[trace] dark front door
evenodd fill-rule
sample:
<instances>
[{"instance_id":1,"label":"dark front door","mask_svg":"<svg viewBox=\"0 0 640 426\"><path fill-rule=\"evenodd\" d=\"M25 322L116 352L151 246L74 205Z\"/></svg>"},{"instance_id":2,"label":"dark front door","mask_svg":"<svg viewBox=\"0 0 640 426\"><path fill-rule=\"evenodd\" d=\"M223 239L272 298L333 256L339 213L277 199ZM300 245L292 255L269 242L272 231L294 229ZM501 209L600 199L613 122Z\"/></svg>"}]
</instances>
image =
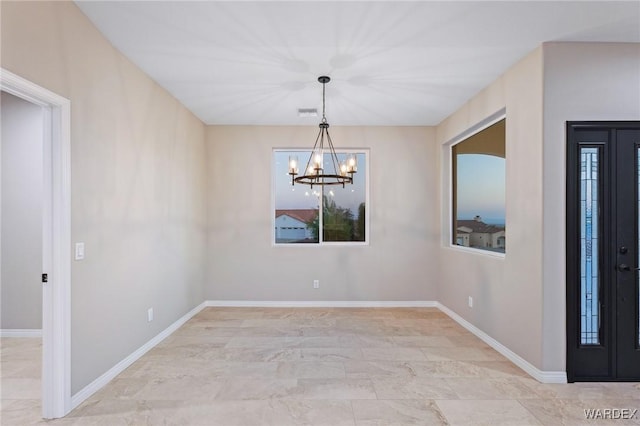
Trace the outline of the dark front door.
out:
<instances>
[{"instance_id":1,"label":"dark front door","mask_svg":"<svg viewBox=\"0 0 640 426\"><path fill-rule=\"evenodd\" d=\"M640 251L640 122L568 122L567 127L567 372L569 381L640 380L640 280L638 271Z\"/></svg>"}]
</instances>

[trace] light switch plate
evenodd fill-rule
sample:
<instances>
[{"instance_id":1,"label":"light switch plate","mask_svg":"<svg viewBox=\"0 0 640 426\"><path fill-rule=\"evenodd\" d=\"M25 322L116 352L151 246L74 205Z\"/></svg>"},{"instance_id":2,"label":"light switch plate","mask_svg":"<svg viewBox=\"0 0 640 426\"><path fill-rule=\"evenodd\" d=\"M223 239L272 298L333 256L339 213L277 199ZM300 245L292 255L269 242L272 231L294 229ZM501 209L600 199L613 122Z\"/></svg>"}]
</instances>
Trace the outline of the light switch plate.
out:
<instances>
[{"instance_id":1,"label":"light switch plate","mask_svg":"<svg viewBox=\"0 0 640 426\"><path fill-rule=\"evenodd\" d=\"M80 242L75 244L75 260L83 260L85 257L85 244L82 242Z\"/></svg>"}]
</instances>

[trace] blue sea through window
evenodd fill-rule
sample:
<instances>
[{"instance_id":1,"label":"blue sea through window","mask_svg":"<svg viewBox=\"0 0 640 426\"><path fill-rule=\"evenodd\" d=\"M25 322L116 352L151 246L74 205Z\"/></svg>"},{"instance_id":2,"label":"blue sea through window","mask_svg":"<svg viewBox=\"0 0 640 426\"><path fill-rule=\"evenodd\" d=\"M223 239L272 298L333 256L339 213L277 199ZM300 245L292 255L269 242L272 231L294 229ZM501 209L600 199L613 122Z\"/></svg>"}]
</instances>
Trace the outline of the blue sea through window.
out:
<instances>
[{"instance_id":1,"label":"blue sea through window","mask_svg":"<svg viewBox=\"0 0 640 426\"><path fill-rule=\"evenodd\" d=\"M506 228L506 120L504 118L456 143L451 147L452 161L452 219L451 240L453 245L498 253L506 253L507 236Z\"/></svg>"},{"instance_id":2,"label":"blue sea through window","mask_svg":"<svg viewBox=\"0 0 640 426\"><path fill-rule=\"evenodd\" d=\"M580 224L581 246L580 253L581 275L580 300L581 306L581 345L596 345L600 343L599 327L600 323L600 304L599 285L600 281L599 260L599 201L598 196L599 162L599 149L590 147L580 149L581 172L580 177Z\"/></svg>"}]
</instances>

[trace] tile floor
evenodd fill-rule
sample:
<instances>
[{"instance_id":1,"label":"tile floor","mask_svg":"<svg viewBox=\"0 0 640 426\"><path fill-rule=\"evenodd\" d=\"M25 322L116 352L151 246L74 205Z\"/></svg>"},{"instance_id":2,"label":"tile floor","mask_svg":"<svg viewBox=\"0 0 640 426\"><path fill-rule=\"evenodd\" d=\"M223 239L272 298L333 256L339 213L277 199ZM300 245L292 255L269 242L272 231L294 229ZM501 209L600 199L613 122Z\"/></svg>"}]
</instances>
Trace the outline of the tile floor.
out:
<instances>
[{"instance_id":1,"label":"tile floor","mask_svg":"<svg viewBox=\"0 0 640 426\"><path fill-rule=\"evenodd\" d=\"M332 425L378 426L383 425L569 425L640 424L640 413L632 420L586 420L584 409L640 409L640 383L591 383L556 385L540 384L438 310L427 308L362 309L206 308L62 420L40 421L39 385L40 339L2 339L0 350L2 366L1 380L2 402L0 420L1 425L28 425L42 423L54 425L250 425Z\"/></svg>"}]
</instances>

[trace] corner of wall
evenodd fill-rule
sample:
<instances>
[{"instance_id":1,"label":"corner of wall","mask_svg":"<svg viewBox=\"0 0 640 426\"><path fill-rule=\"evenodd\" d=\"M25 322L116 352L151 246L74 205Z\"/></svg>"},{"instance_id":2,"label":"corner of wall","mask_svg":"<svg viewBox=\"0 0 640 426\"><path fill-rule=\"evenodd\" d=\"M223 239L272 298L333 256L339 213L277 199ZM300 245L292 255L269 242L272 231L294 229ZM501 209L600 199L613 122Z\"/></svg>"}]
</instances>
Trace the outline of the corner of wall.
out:
<instances>
[{"instance_id":1,"label":"corner of wall","mask_svg":"<svg viewBox=\"0 0 640 426\"><path fill-rule=\"evenodd\" d=\"M523 58L438 126L437 133L438 142L443 146L441 153L441 216L443 224L448 223L449 185L449 163L447 142L466 132L500 109L506 109L507 131L507 254L501 259L477 253L465 252L448 247L445 240L441 246L440 276L438 288L438 300L462 318L500 343L537 368L542 367L542 126L542 82L541 49L538 48ZM466 306L469 295L475 299L473 308ZM442 227L442 233L448 236L449 230ZM458 267L464 263L466 268Z\"/></svg>"}]
</instances>

